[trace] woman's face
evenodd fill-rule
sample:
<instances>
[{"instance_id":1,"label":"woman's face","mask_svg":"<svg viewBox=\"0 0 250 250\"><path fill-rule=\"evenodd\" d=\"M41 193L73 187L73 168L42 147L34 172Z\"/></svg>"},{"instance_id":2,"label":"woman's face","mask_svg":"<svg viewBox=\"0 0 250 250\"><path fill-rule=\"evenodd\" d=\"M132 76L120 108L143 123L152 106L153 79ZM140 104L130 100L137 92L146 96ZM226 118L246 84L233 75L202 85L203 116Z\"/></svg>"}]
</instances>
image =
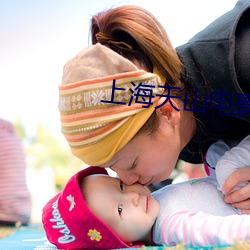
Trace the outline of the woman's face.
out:
<instances>
[{"instance_id":1,"label":"woman's face","mask_svg":"<svg viewBox=\"0 0 250 250\"><path fill-rule=\"evenodd\" d=\"M112 159L106 163L101 165L101 167L109 168L116 172L123 182L128 185L138 182L144 185L148 185L152 183L156 183L167 179L170 175L176 164L181 148L181 142L178 130L178 127L163 120L168 118L163 117L160 121L159 129L154 136L143 134L137 136L133 139L124 147L114 155Z\"/></svg>"}]
</instances>

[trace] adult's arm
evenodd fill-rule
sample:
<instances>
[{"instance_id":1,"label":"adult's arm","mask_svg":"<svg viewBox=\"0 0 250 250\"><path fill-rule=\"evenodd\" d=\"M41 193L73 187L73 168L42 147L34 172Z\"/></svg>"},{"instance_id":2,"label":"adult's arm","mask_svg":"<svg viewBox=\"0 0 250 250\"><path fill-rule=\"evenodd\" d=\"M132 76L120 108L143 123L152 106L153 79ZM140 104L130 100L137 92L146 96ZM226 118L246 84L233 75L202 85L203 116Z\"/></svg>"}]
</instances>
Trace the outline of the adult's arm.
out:
<instances>
[{"instance_id":1,"label":"adult's arm","mask_svg":"<svg viewBox=\"0 0 250 250\"><path fill-rule=\"evenodd\" d=\"M225 195L225 202L232 204L235 207L242 210L241 213L250 213L250 186L249 182L250 178L250 135L249 135L236 146L232 148L228 151L221 157L217 163L216 168L216 176L218 183L218 187Z\"/></svg>"},{"instance_id":2,"label":"adult's arm","mask_svg":"<svg viewBox=\"0 0 250 250\"><path fill-rule=\"evenodd\" d=\"M250 178L250 166L243 168L237 170L231 174L225 182L223 189L224 194L226 195L224 200L225 202L230 204L234 207L240 209L241 213L248 214L250 214L250 186L249 182ZM244 182L248 182L248 184L242 188L237 190L233 191L237 186Z\"/></svg>"},{"instance_id":3,"label":"adult's arm","mask_svg":"<svg viewBox=\"0 0 250 250\"><path fill-rule=\"evenodd\" d=\"M30 222L31 208L31 198L30 193L27 186L26 179L26 165L25 156L20 138L18 136L15 132L13 125L9 122L2 119L0 119L0 224L5 223L13 223L20 222L26 224Z\"/></svg>"}]
</instances>

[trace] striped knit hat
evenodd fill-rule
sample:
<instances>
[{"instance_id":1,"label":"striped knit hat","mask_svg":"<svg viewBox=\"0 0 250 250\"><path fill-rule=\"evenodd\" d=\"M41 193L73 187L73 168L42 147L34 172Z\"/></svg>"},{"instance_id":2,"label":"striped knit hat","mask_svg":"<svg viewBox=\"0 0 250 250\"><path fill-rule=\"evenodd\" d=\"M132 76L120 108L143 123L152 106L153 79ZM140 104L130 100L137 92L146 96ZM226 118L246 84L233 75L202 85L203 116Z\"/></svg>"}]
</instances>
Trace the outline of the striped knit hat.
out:
<instances>
[{"instance_id":1,"label":"striped knit hat","mask_svg":"<svg viewBox=\"0 0 250 250\"><path fill-rule=\"evenodd\" d=\"M64 67L64 71L62 83L59 87L59 107L61 118L62 131L70 146L74 155L75 155L88 165L99 165L104 163L111 159L113 155L128 143L149 118L153 112L158 98L157 94L161 95L164 91L163 86L165 82L159 75L140 70L131 62L110 49L98 43L83 50L68 62Z\"/></svg>"}]
</instances>

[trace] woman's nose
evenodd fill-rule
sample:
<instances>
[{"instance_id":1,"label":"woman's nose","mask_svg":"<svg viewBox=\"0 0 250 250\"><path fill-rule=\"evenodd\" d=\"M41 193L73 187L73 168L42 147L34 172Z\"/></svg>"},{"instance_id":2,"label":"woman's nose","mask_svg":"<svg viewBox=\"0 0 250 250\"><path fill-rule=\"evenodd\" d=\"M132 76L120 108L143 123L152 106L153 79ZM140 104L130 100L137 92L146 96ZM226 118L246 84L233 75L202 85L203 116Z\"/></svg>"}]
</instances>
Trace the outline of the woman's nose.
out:
<instances>
[{"instance_id":1,"label":"woman's nose","mask_svg":"<svg viewBox=\"0 0 250 250\"><path fill-rule=\"evenodd\" d=\"M131 185L137 182L138 181L140 176L138 174L134 173L130 173L126 170L124 170L116 168L112 168L118 175L119 177L122 181L124 183L127 185Z\"/></svg>"}]
</instances>

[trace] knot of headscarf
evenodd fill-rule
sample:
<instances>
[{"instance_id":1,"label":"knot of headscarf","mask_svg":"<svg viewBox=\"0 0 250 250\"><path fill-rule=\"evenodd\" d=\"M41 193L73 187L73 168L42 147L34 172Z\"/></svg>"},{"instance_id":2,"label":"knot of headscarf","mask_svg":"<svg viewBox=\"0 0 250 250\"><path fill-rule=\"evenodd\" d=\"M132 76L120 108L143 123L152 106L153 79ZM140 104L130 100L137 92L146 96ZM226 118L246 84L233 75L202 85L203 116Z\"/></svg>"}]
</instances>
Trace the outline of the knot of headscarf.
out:
<instances>
[{"instance_id":1,"label":"knot of headscarf","mask_svg":"<svg viewBox=\"0 0 250 250\"><path fill-rule=\"evenodd\" d=\"M110 44L118 48L118 49L122 49L122 50L124 49L131 50L133 49L132 46L122 41L116 41L114 37L110 36L108 36L108 35L101 32L100 32L95 35L95 36L98 42L102 44L106 44L110 45Z\"/></svg>"}]
</instances>

